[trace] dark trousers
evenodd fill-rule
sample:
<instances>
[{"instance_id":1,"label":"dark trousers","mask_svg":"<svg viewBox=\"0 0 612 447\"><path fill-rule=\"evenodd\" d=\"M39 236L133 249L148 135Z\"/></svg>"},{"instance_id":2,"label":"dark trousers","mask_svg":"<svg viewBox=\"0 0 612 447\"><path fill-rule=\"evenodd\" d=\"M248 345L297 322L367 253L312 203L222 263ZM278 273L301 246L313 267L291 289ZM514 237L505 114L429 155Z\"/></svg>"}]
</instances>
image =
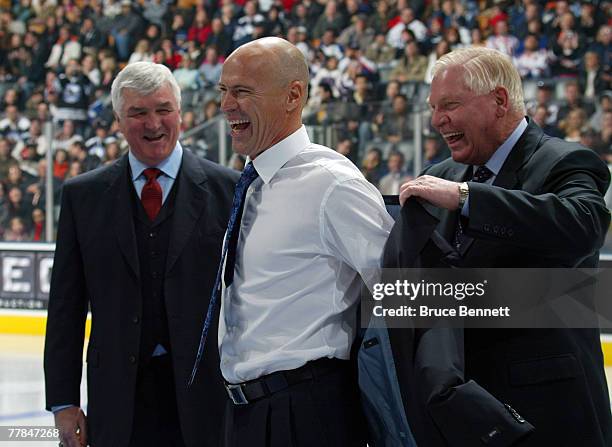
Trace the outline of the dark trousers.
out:
<instances>
[{"instance_id":1,"label":"dark trousers","mask_svg":"<svg viewBox=\"0 0 612 447\"><path fill-rule=\"evenodd\" d=\"M157 357L153 357L150 362L139 370L136 388L133 428L129 447L184 447L179 421L176 400L174 376L170 354Z\"/></svg>"},{"instance_id":2,"label":"dark trousers","mask_svg":"<svg viewBox=\"0 0 612 447\"><path fill-rule=\"evenodd\" d=\"M362 413L356 376L348 361L335 360L339 366L332 371L300 383L292 385L288 388L245 405L237 405L228 399L226 406L226 415L224 441L224 447L360 447L366 445L365 427L366 423Z\"/></svg>"}]
</instances>

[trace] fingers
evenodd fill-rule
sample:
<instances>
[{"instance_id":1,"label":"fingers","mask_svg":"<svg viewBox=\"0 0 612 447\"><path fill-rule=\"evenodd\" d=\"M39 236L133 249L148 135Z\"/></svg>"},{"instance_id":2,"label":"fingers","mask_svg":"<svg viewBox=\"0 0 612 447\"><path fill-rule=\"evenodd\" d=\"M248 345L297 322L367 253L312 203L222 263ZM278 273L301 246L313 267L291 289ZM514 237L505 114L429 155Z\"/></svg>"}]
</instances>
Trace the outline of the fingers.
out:
<instances>
[{"instance_id":1,"label":"fingers","mask_svg":"<svg viewBox=\"0 0 612 447\"><path fill-rule=\"evenodd\" d=\"M87 425L86 418L84 413L81 409L79 414L78 421L78 426L79 432L80 444L82 447L86 447L87 445Z\"/></svg>"}]
</instances>

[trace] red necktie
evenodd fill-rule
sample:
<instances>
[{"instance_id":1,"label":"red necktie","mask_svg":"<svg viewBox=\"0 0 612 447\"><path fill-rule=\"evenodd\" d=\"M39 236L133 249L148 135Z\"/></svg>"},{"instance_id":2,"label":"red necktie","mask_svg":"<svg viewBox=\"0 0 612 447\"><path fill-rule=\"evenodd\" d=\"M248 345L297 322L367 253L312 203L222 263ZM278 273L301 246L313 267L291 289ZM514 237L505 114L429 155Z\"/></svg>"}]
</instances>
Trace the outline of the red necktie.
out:
<instances>
[{"instance_id":1,"label":"red necktie","mask_svg":"<svg viewBox=\"0 0 612 447\"><path fill-rule=\"evenodd\" d=\"M150 220L153 221L160 211L162 204L162 190L157 178L162 172L156 168L146 168L143 172L147 180L141 192L141 202Z\"/></svg>"}]
</instances>

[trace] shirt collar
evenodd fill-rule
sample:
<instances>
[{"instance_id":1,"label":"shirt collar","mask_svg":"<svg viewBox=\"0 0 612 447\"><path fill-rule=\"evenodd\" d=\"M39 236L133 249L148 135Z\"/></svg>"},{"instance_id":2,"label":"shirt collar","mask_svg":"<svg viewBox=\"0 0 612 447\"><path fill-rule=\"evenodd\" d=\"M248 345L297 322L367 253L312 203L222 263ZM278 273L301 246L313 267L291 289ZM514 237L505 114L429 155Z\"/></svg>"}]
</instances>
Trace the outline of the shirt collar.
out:
<instances>
[{"instance_id":1,"label":"shirt collar","mask_svg":"<svg viewBox=\"0 0 612 447\"><path fill-rule=\"evenodd\" d=\"M303 125L292 134L259 154L252 162L259 175L266 184L269 183L274 176L287 162L293 158L311 143L305 128Z\"/></svg>"},{"instance_id":2,"label":"shirt collar","mask_svg":"<svg viewBox=\"0 0 612 447\"><path fill-rule=\"evenodd\" d=\"M485 165L488 169L492 171L495 176L497 176L509 154L516 143L527 127L527 121L524 117L506 140L492 155Z\"/></svg>"},{"instance_id":3,"label":"shirt collar","mask_svg":"<svg viewBox=\"0 0 612 447\"><path fill-rule=\"evenodd\" d=\"M159 169L167 176L176 180L181 163L183 151L182 147L178 141L175 147L169 156L156 166L152 166ZM132 175L132 181L135 181L142 173L146 169L152 167L146 165L136 158L131 151L129 151L128 158Z\"/></svg>"}]
</instances>

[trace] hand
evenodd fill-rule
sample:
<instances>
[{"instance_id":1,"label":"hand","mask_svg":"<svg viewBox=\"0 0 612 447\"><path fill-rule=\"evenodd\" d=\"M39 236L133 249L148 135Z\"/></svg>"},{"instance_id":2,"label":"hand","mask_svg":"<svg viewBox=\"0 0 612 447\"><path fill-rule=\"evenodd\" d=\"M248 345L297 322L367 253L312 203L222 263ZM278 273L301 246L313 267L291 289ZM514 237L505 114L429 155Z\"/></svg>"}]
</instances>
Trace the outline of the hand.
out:
<instances>
[{"instance_id":1,"label":"hand","mask_svg":"<svg viewBox=\"0 0 612 447\"><path fill-rule=\"evenodd\" d=\"M422 198L437 207L444 208L450 210L458 210L460 197L458 183L435 177L428 175L424 175L405 183L400 188L400 202L402 206L408 198L413 196Z\"/></svg>"},{"instance_id":2,"label":"hand","mask_svg":"<svg viewBox=\"0 0 612 447\"><path fill-rule=\"evenodd\" d=\"M74 406L59 411L54 414L55 420L55 425L59 430L60 441L64 447L87 447L87 436L86 417L81 408Z\"/></svg>"}]
</instances>

